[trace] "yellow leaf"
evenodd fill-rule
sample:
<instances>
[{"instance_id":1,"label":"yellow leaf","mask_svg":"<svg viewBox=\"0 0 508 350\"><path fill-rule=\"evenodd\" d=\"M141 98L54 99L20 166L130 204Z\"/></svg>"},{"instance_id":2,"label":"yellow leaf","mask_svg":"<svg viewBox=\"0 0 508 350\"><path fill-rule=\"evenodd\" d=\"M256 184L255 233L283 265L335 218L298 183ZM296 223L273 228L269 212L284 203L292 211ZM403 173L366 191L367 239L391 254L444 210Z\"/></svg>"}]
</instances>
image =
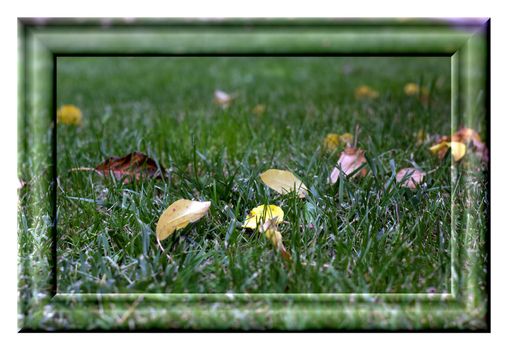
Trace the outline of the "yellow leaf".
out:
<instances>
[{"instance_id":1,"label":"yellow leaf","mask_svg":"<svg viewBox=\"0 0 508 350\"><path fill-rule=\"evenodd\" d=\"M443 142L436 144L429 148L432 153L437 154L440 159L444 157L448 148L451 148L452 158L453 156L454 161L458 161L463 158L465 154L467 149L465 144L461 142L451 141L453 142L447 142L443 141Z\"/></svg>"},{"instance_id":2,"label":"yellow leaf","mask_svg":"<svg viewBox=\"0 0 508 350\"><path fill-rule=\"evenodd\" d=\"M331 152L332 151L336 150L341 144L351 145L353 141L353 135L349 133L345 133L341 135L334 133L328 133L324 139L323 144L326 150Z\"/></svg>"},{"instance_id":3,"label":"yellow leaf","mask_svg":"<svg viewBox=\"0 0 508 350\"><path fill-rule=\"evenodd\" d=\"M446 149L449 147L448 142L443 142L436 144L430 147L429 149L431 152L431 153L435 154L439 152L444 149Z\"/></svg>"},{"instance_id":4,"label":"yellow leaf","mask_svg":"<svg viewBox=\"0 0 508 350\"><path fill-rule=\"evenodd\" d=\"M379 93L375 90L366 85L362 85L355 89L355 95L357 99L361 99L368 98L374 99L378 97Z\"/></svg>"},{"instance_id":5,"label":"yellow leaf","mask_svg":"<svg viewBox=\"0 0 508 350\"><path fill-rule=\"evenodd\" d=\"M323 144L326 150L331 151L332 151L336 150L339 146L341 141L340 139L340 135L335 133L328 133L324 139Z\"/></svg>"},{"instance_id":6,"label":"yellow leaf","mask_svg":"<svg viewBox=\"0 0 508 350\"><path fill-rule=\"evenodd\" d=\"M418 84L414 83L407 83L404 87L404 91L406 95L411 96L419 96L420 100L423 104L427 104L429 101L429 89L426 87L420 87Z\"/></svg>"},{"instance_id":7,"label":"yellow leaf","mask_svg":"<svg viewBox=\"0 0 508 350\"><path fill-rule=\"evenodd\" d=\"M82 113L80 109L74 105L68 104L70 105L64 105L59 108L57 112L57 123L59 123L71 125L81 125L82 119Z\"/></svg>"},{"instance_id":8,"label":"yellow leaf","mask_svg":"<svg viewBox=\"0 0 508 350\"><path fill-rule=\"evenodd\" d=\"M275 220L276 223L281 223L284 217L284 213L282 209L275 205L261 205L251 210L244 223L242 227L245 228L256 229L260 225L264 224L268 220L276 219Z\"/></svg>"},{"instance_id":9,"label":"yellow leaf","mask_svg":"<svg viewBox=\"0 0 508 350\"><path fill-rule=\"evenodd\" d=\"M162 214L156 226L156 235L159 240L164 240L177 230L185 227L190 223L196 222L206 214L210 206L211 202L202 202L183 199L180 199L170 205Z\"/></svg>"},{"instance_id":10,"label":"yellow leaf","mask_svg":"<svg viewBox=\"0 0 508 350\"><path fill-rule=\"evenodd\" d=\"M419 94L420 90L420 86L415 83L407 83L404 87L404 91L406 95L411 96L413 96Z\"/></svg>"},{"instance_id":11,"label":"yellow leaf","mask_svg":"<svg viewBox=\"0 0 508 350\"><path fill-rule=\"evenodd\" d=\"M466 152L466 145L464 144L465 143L452 141L452 142L448 143L451 148L451 152L454 160L457 161L464 157L464 156Z\"/></svg>"},{"instance_id":12,"label":"yellow leaf","mask_svg":"<svg viewBox=\"0 0 508 350\"><path fill-rule=\"evenodd\" d=\"M260 175L261 179L266 185L274 190L279 193L283 194L291 192L296 190L300 198L304 198L308 194L308 190L306 186L292 173L288 171L275 169L269 169Z\"/></svg>"},{"instance_id":13,"label":"yellow leaf","mask_svg":"<svg viewBox=\"0 0 508 350\"><path fill-rule=\"evenodd\" d=\"M345 133L341 135L340 134L340 138L341 142L346 143L344 144L351 145L353 142L353 135L350 133Z\"/></svg>"}]
</instances>

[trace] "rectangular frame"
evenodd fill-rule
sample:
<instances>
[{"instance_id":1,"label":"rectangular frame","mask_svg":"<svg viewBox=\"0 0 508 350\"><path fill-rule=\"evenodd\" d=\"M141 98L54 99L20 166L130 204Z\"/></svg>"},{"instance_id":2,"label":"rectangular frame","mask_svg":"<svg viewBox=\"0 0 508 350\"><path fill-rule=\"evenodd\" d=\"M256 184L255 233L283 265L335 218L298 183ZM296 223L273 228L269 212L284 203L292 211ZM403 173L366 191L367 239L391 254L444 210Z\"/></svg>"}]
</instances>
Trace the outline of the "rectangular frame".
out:
<instances>
[{"instance_id":1,"label":"rectangular frame","mask_svg":"<svg viewBox=\"0 0 508 350\"><path fill-rule=\"evenodd\" d=\"M338 56L442 55L451 57L452 85L452 130L463 124L471 126L486 125L489 129L489 60L490 20L462 22L465 30L456 30L446 23L427 20L381 20L371 21L349 20L236 20L218 21L152 20L130 21L116 20L47 20L19 19L19 155L19 171L28 171L32 180L30 196L19 204L19 271L30 278L19 289L20 331L81 330L398 330L466 330L485 331L490 329L489 254L483 262L479 240L484 239L489 250L488 221L453 206L454 199L452 194L452 292L444 294L81 294L62 294L56 292L56 109L56 59L60 56L84 55L97 56L124 55L169 56L202 55L307 55ZM466 172L451 166L453 186L463 186L471 197L482 195L468 190L468 176ZM52 247L50 255L43 253L48 245ZM362 33L362 40L357 40L357 33Z\"/></svg>"}]
</instances>

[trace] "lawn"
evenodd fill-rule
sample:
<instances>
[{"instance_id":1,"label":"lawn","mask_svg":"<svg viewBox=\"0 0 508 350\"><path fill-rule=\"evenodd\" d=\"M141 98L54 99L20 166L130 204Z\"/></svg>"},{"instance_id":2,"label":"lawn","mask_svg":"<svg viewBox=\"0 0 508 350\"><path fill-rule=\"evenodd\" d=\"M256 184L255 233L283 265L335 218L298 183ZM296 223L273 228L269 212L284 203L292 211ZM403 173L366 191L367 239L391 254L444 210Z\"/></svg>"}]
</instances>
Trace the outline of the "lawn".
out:
<instances>
[{"instance_id":1,"label":"lawn","mask_svg":"<svg viewBox=\"0 0 508 350\"><path fill-rule=\"evenodd\" d=\"M60 293L420 293L451 291L451 188L450 154L442 161L429 152L430 144L418 142L418 133L450 135L451 89L450 57L59 57L57 63L57 105L74 104L84 112L82 126L57 125L57 211L57 286ZM94 167L110 156L122 156L134 151L146 153L169 171L167 179L147 179L127 184L86 171L69 171L79 167ZM342 176L335 185L326 182L343 149L328 152L322 145L327 133L354 133L367 158L367 176ZM173 202L181 198L212 202L207 216L177 232L161 243L172 260L156 245L155 228L160 215ZM241 227L249 210L262 204L276 204L284 210L286 220L279 228L292 261L285 261L262 234ZM292 193L280 195L263 184L258 175L270 168L290 170L309 187L309 195L302 200ZM394 180L398 169L417 166L428 173L414 191L403 187ZM429 89L428 103L404 93L404 86L411 81ZM213 103L213 93L218 88L236 96L227 109ZM379 92L378 98L357 99L354 89L365 84ZM252 111L259 103L267 107L263 114Z\"/></svg>"}]
</instances>

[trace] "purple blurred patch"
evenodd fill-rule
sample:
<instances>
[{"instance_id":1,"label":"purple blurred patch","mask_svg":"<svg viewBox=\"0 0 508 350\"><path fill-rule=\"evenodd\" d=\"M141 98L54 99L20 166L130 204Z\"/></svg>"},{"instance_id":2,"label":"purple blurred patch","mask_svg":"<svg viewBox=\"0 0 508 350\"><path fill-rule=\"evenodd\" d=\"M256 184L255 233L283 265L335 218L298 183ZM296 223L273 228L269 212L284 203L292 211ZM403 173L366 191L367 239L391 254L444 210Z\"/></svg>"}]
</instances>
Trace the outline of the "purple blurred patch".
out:
<instances>
[{"instance_id":1,"label":"purple blurred patch","mask_svg":"<svg viewBox=\"0 0 508 350\"><path fill-rule=\"evenodd\" d=\"M450 24L450 26L456 29L467 31L475 32L479 29L483 30L486 28L489 18L443 18L439 21L444 21Z\"/></svg>"}]
</instances>

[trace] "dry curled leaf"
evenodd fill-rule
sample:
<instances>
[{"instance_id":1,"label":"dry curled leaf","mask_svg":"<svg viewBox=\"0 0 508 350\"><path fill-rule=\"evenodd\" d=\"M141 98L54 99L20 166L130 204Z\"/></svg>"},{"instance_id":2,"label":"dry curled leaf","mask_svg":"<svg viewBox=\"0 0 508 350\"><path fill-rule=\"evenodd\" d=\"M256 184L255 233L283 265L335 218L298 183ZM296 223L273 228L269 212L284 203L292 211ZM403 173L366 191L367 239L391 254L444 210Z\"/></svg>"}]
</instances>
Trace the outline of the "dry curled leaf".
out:
<instances>
[{"instance_id":1,"label":"dry curled leaf","mask_svg":"<svg viewBox=\"0 0 508 350\"><path fill-rule=\"evenodd\" d=\"M162 214L156 226L156 231L157 239L161 241L167 238L177 230L185 227L190 223L195 222L203 217L208 212L211 202L207 201L207 202L194 201L185 199L180 199L170 205Z\"/></svg>"},{"instance_id":2,"label":"dry curled leaf","mask_svg":"<svg viewBox=\"0 0 508 350\"><path fill-rule=\"evenodd\" d=\"M65 124L70 125L81 125L82 119L82 113L80 109L74 105L70 104L66 104L68 105L63 105L58 109L57 114L57 123Z\"/></svg>"},{"instance_id":3,"label":"dry curled leaf","mask_svg":"<svg viewBox=\"0 0 508 350\"><path fill-rule=\"evenodd\" d=\"M278 219L267 219L264 224L260 226L260 232L265 234L266 238L268 238L274 246L281 254L285 260L290 261L291 257L287 251L284 245L282 240L282 236L278 228Z\"/></svg>"},{"instance_id":4,"label":"dry curled leaf","mask_svg":"<svg viewBox=\"0 0 508 350\"><path fill-rule=\"evenodd\" d=\"M215 90L214 95L214 102L218 105L219 105L223 107L228 107L232 102L234 98L233 96L221 90Z\"/></svg>"},{"instance_id":5,"label":"dry curled leaf","mask_svg":"<svg viewBox=\"0 0 508 350\"><path fill-rule=\"evenodd\" d=\"M402 187L406 187L411 189L415 189L418 184L422 182L424 175L425 177L425 172L415 168L402 168L396 175L396 182L402 182Z\"/></svg>"},{"instance_id":6,"label":"dry curled leaf","mask_svg":"<svg viewBox=\"0 0 508 350\"><path fill-rule=\"evenodd\" d=\"M329 183L334 184L336 183L340 175L341 170L345 175L349 175L353 173L367 162L364 154L364 150L357 148L351 147L347 147L341 154L339 159L337 163L329 177ZM360 176L365 176L368 170L364 167L353 176L360 174Z\"/></svg>"},{"instance_id":7,"label":"dry curled leaf","mask_svg":"<svg viewBox=\"0 0 508 350\"><path fill-rule=\"evenodd\" d=\"M123 183L128 183L134 180L139 180L145 178L163 178L165 171L156 161L144 154L139 152L134 152L122 157L110 157L96 167L95 171L100 174L106 176L111 174L113 176L118 180L123 179Z\"/></svg>"},{"instance_id":8,"label":"dry curled leaf","mask_svg":"<svg viewBox=\"0 0 508 350\"><path fill-rule=\"evenodd\" d=\"M276 219L275 220L276 223L281 223L284 217L284 213L282 209L275 205L261 205L251 210L249 214L248 214L242 227L244 228L255 229L260 225L264 224L268 220Z\"/></svg>"},{"instance_id":9,"label":"dry curled leaf","mask_svg":"<svg viewBox=\"0 0 508 350\"><path fill-rule=\"evenodd\" d=\"M285 194L296 190L297 193L300 198L304 198L308 194L308 190L306 186L292 173L288 171L275 169L269 169L260 175L261 180L269 187L281 194Z\"/></svg>"}]
</instances>

